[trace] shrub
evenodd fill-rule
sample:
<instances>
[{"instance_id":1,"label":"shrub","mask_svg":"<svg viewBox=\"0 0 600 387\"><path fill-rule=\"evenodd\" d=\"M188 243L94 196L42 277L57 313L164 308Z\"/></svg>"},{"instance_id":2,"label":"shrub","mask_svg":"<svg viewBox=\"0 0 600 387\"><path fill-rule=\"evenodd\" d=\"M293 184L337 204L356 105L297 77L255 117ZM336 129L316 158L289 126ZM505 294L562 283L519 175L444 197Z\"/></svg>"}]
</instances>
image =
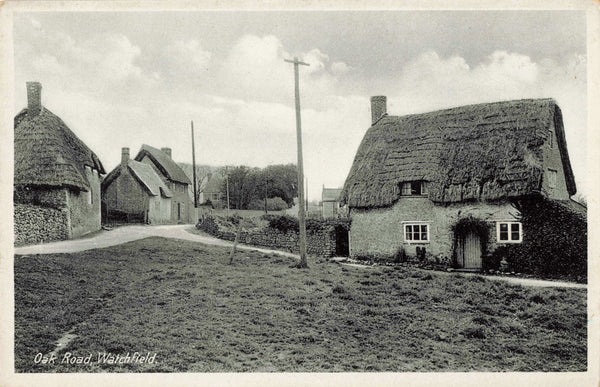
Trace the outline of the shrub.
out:
<instances>
[{"instance_id":1,"label":"shrub","mask_svg":"<svg viewBox=\"0 0 600 387\"><path fill-rule=\"evenodd\" d=\"M509 265L509 270L544 277L552 277L565 278L581 282L585 282L587 278L587 222L584 216L555 201L537 195L535 196L527 197L515 202L515 207L521 212L524 235L523 243L498 247L490 259L500 261L505 258Z\"/></svg>"},{"instance_id":2,"label":"shrub","mask_svg":"<svg viewBox=\"0 0 600 387\"><path fill-rule=\"evenodd\" d=\"M275 229L283 233L292 232L299 232L299 228L298 219L288 215L282 215L276 216L268 219L269 224L268 227Z\"/></svg>"},{"instance_id":3,"label":"shrub","mask_svg":"<svg viewBox=\"0 0 600 387\"><path fill-rule=\"evenodd\" d=\"M279 197L267 198L267 211L280 211L288 208L287 203L281 198ZM264 199L253 199L248 205L248 210L264 210Z\"/></svg>"}]
</instances>

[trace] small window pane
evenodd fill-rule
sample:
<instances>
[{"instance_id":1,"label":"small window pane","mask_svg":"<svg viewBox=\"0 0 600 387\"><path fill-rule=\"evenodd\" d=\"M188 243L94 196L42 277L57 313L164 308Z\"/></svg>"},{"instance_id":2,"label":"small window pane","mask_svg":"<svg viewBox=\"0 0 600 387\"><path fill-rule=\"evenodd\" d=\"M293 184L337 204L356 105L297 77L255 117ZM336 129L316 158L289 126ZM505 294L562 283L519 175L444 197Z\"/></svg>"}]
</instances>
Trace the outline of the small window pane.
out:
<instances>
[{"instance_id":1,"label":"small window pane","mask_svg":"<svg viewBox=\"0 0 600 387\"><path fill-rule=\"evenodd\" d=\"M427 183L426 182L422 182L421 185L421 194L424 195L428 194L427 185Z\"/></svg>"},{"instance_id":2,"label":"small window pane","mask_svg":"<svg viewBox=\"0 0 600 387\"><path fill-rule=\"evenodd\" d=\"M500 226L500 231L503 232L507 232L508 230L508 224L506 223L501 223Z\"/></svg>"},{"instance_id":3,"label":"small window pane","mask_svg":"<svg viewBox=\"0 0 600 387\"><path fill-rule=\"evenodd\" d=\"M519 225L518 223L514 223L512 224L511 225L511 232L518 232L519 230Z\"/></svg>"},{"instance_id":4,"label":"small window pane","mask_svg":"<svg viewBox=\"0 0 600 387\"><path fill-rule=\"evenodd\" d=\"M402 190L401 195L411 195L411 184L409 183L403 183L402 186Z\"/></svg>"},{"instance_id":5,"label":"small window pane","mask_svg":"<svg viewBox=\"0 0 600 387\"><path fill-rule=\"evenodd\" d=\"M406 240L412 240L412 227L411 225L407 225L406 228Z\"/></svg>"},{"instance_id":6,"label":"small window pane","mask_svg":"<svg viewBox=\"0 0 600 387\"><path fill-rule=\"evenodd\" d=\"M412 182L411 185L411 195L420 195L421 193L421 183L419 182Z\"/></svg>"},{"instance_id":7,"label":"small window pane","mask_svg":"<svg viewBox=\"0 0 600 387\"><path fill-rule=\"evenodd\" d=\"M421 225L421 240L425 241L428 240L427 235L427 225Z\"/></svg>"},{"instance_id":8,"label":"small window pane","mask_svg":"<svg viewBox=\"0 0 600 387\"><path fill-rule=\"evenodd\" d=\"M519 232L512 232L511 235L511 240L516 241L520 240L519 239Z\"/></svg>"}]
</instances>

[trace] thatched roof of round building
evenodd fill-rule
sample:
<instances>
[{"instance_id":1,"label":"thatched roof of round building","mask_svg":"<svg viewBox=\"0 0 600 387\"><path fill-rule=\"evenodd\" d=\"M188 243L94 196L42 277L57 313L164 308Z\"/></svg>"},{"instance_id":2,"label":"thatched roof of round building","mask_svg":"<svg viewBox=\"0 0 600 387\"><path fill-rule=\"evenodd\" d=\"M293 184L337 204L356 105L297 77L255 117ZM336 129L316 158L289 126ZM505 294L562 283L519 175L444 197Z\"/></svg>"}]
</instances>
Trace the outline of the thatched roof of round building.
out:
<instances>
[{"instance_id":1,"label":"thatched roof of round building","mask_svg":"<svg viewBox=\"0 0 600 387\"><path fill-rule=\"evenodd\" d=\"M342 200L351 207L365 208L390 206L400 198L402 182L427 181L430 200L435 202L448 203L469 200L497 200L524 195L541 190L543 146L554 126L563 164L569 194L573 195L577 191L567 151L561 112L553 99L537 99L500 102L472 105L420 114L401 116L384 116L367 131L358 150L341 195Z\"/></svg>"},{"instance_id":2,"label":"thatched roof of round building","mask_svg":"<svg viewBox=\"0 0 600 387\"><path fill-rule=\"evenodd\" d=\"M97 156L73 133L61 119L46 108L42 107L38 114L30 114L27 108L23 109L14 119L14 185L30 185L60 187L67 187L87 191L90 187L85 171L85 166L96 169L99 174L104 174L105 170Z\"/></svg>"}]
</instances>

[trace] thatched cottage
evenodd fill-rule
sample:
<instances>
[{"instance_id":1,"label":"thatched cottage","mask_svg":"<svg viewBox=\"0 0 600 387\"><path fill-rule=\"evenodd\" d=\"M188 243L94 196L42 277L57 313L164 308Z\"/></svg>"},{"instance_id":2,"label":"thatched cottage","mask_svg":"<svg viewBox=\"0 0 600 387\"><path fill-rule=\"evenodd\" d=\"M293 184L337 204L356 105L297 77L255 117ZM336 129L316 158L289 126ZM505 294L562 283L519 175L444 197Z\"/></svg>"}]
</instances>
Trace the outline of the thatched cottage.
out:
<instances>
[{"instance_id":1,"label":"thatched cottage","mask_svg":"<svg viewBox=\"0 0 600 387\"><path fill-rule=\"evenodd\" d=\"M182 169L172 158L172 152L171 148L164 148L158 149L144 144L134 159L137 161L151 166L157 174L170 190L172 195L171 200L171 223L186 223L194 221L193 199L190 198L189 191L191 181Z\"/></svg>"},{"instance_id":2,"label":"thatched cottage","mask_svg":"<svg viewBox=\"0 0 600 387\"><path fill-rule=\"evenodd\" d=\"M105 222L118 222L160 224L171 222L172 193L165 183L150 165L130 159L129 148L123 147L121 153L121 163L112 171L106 177L102 183L102 200L104 207Z\"/></svg>"},{"instance_id":3,"label":"thatched cottage","mask_svg":"<svg viewBox=\"0 0 600 387\"><path fill-rule=\"evenodd\" d=\"M15 244L22 244L74 238L101 229L100 203L100 180L105 171L99 159L67 126L60 118L41 105L41 95L42 85L38 82L26 82L28 106L15 116L14 123L14 210Z\"/></svg>"},{"instance_id":4,"label":"thatched cottage","mask_svg":"<svg viewBox=\"0 0 600 387\"><path fill-rule=\"evenodd\" d=\"M341 195L343 202L348 204L352 221L350 233L350 256L368 256L429 255L452 259L457 268L480 269L486 256L498 247L525 243L534 230L525 228L517 203L526 198L536 198L533 202L547 200L569 207L581 207L570 200L576 188L567 150L561 112L553 99L521 100L473 105L426 113L403 116L391 116L386 113L386 96L371 97L372 125L366 133L358 150Z\"/></svg>"}]
</instances>

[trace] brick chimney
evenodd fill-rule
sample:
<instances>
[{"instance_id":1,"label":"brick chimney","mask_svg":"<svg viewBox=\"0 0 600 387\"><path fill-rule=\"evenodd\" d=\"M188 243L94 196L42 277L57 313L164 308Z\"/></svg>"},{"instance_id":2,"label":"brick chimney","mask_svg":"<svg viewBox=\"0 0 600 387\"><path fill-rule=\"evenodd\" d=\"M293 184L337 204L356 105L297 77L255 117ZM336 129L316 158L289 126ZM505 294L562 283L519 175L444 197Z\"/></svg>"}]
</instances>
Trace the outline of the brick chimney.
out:
<instances>
[{"instance_id":1,"label":"brick chimney","mask_svg":"<svg viewBox=\"0 0 600 387\"><path fill-rule=\"evenodd\" d=\"M371 106L372 124L375 124L383 115L387 113L387 105L386 107L387 100L386 96L372 96L370 100L371 100Z\"/></svg>"},{"instance_id":2,"label":"brick chimney","mask_svg":"<svg viewBox=\"0 0 600 387\"><path fill-rule=\"evenodd\" d=\"M161 148L161 151L169 156L169 158L172 158L172 152L171 148L167 147L163 147L165 148Z\"/></svg>"},{"instance_id":3,"label":"brick chimney","mask_svg":"<svg viewBox=\"0 0 600 387\"><path fill-rule=\"evenodd\" d=\"M28 107L28 113L34 116L39 114L41 110L42 105L41 104L41 91L42 87L41 83L37 82L26 82L27 93Z\"/></svg>"},{"instance_id":4,"label":"brick chimney","mask_svg":"<svg viewBox=\"0 0 600 387\"><path fill-rule=\"evenodd\" d=\"M121 163L121 168L123 169L127 168L128 163L130 156L129 149L128 147L124 147L122 148Z\"/></svg>"}]
</instances>

